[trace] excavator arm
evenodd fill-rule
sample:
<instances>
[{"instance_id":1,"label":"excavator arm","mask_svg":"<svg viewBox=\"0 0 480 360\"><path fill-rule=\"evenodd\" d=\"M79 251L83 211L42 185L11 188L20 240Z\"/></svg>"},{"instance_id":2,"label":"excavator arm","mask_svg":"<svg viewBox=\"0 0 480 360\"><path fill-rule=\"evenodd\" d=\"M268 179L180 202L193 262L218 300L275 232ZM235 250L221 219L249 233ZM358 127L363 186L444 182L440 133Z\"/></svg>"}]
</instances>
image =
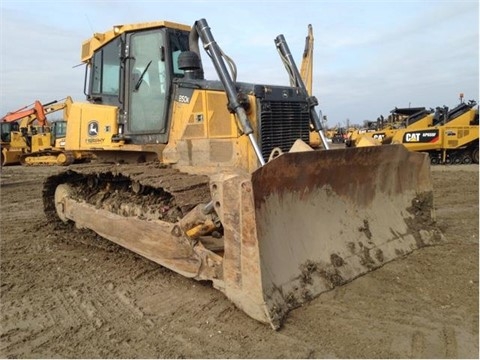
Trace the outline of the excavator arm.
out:
<instances>
[{"instance_id":1,"label":"excavator arm","mask_svg":"<svg viewBox=\"0 0 480 360\"><path fill-rule=\"evenodd\" d=\"M28 105L15 111L8 113L1 118L1 122L19 122L20 128L24 127L25 128L37 121L39 126L48 126L47 115L48 115L57 111L64 110L68 111L69 106L74 102L70 96L67 96L64 101L60 102L57 100L44 104L37 100L31 105Z\"/></svg>"},{"instance_id":2,"label":"excavator arm","mask_svg":"<svg viewBox=\"0 0 480 360\"><path fill-rule=\"evenodd\" d=\"M33 121L38 120L40 126L46 125L46 121L45 106L47 106L51 103L43 105L40 101L36 100L31 108L27 106L15 111L7 113L1 120L3 122L13 122L20 121L20 123L25 123L25 125L31 124Z\"/></svg>"},{"instance_id":3,"label":"excavator arm","mask_svg":"<svg viewBox=\"0 0 480 360\"><path fill-rule=\"evenodd\" d=\"M302 58L300 74L306 87L308 94L312 96L313 87L312 82L313 84L313 50L314 44L313 29L311 23L308 26L308 34L305 40L305 45L304 52Z\"/></svg>"}]
</instances>

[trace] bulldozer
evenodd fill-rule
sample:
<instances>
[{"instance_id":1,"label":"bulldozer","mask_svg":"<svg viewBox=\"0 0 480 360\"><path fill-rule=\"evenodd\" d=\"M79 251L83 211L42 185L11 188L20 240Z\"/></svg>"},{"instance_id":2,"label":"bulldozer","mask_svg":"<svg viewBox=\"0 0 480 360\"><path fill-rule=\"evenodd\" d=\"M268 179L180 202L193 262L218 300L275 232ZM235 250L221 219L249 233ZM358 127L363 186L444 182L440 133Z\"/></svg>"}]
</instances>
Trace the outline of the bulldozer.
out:
<instances>
[{"instance_id":1,"label":"bulldozer","mask_svg":"<svg viewBox=\"0 0 480 360\"><path fill-rule=\"evenodd\" d=\"M69 107L73 102L72 97L66 97L63 102L57 100L43 104L37 99L32 105L28 105L17 110L6 114L0 119L1 133L1 166L18 164L27 165L61 165L66 166L71 164L76 161L83 161L92 157L87 154L76 151L67 152L64 150L67 122L64 120L55 121L51 123L47 120L47 115L62 110L64 111L64 118L67 117Z\"/></svg>"},{"instance_id":2,"label":"bulldozer","mask_svg":"<svg viewBox=\"0 0 480 360\"><path fill-rule=\"evenodd\" d=\"M249 316L276 329L280 328L289 311L330 290L424 246L441 242L444 238L435 225L430 166L427 155L407 151L402 144L386 147L329 149L316 108L317 101L309 93L283 35L278 35L273 41L290 78L290 85L251 84L237 81L237 66L221 49L205 19L199 19L191 26L165 21L116 26L103 33L96 33L82 44L81 61L86 64L85 83L86 102L74 102L70 107L65 147L66 151L87 151L96 154L92 163L70 166L62 172L46 179L43 189L44 210L49 222L56 218L59 225L90 229L99 235L186 277L210 283ZM211 59L219 79L205 80L202 56ZM308 144L311 131L317 133L324 145L315 151Z\"/></svg>"}]
</instances>

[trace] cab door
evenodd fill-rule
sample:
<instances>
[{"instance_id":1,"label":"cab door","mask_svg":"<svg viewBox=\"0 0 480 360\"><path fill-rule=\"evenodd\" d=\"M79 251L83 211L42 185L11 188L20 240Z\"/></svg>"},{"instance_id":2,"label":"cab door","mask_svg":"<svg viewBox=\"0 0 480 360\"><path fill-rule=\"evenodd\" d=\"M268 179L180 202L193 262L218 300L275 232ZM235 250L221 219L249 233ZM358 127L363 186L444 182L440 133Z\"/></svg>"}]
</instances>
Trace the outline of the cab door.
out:
<instances>
[{"instance_id":1,"label":"cab door","mask_svg":"<svg viewBox=\"0 0 480 360\"><path fill-rule=\"evenodd\" d=\"M164 38L165 32L161 29L154 29L129 34L127 38L129 45L129 54L126 67L127 73L126 90L127 118L125 129L125 135L136 135L137 142L163 142L167 142L167 93L169 89L168 83L169 77L167 73L166 48Z\"/></svg>"}]
</instances>

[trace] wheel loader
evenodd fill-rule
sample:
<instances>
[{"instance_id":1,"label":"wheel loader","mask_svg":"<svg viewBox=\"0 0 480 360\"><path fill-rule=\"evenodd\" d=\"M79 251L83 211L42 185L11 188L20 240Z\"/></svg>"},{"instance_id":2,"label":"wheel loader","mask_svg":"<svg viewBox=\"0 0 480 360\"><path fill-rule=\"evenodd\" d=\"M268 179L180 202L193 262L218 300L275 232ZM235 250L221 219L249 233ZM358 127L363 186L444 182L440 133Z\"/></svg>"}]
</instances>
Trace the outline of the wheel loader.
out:
<instances>
[{"instance_id":1,"label":"wheel loader","mask_svg":"<svg viewBox=\"0 0 480 360\"><path fill-rule=\"evenodd\" d=\"M317 100L308 93L283 35L276 36L274 43L291 79L289 86L237 82L236 66L215 40L206 19L199 19L192 27L167 21L114 26L112 30L96 34L82 44L82 61L86 64L85 83L86 102L75 102L69 107L66 150L94 152L96 159L90 164L72 165L65 171L46 180L43 189L44 211L50 222L55 218L62 224L93 230L97 234L182 275L197 280L208 281L250 317L278 329L289 311L330 290L424 246L441 242L443 237L435 226L432 189L428 156L408 151L401 145L371 148L329 149L315 107ZM212 62L219 79L205 80L203 68L205 53ZM317 132L324 145L319 151L308 146L310 131Z\"/></svg>"}]
</instances>

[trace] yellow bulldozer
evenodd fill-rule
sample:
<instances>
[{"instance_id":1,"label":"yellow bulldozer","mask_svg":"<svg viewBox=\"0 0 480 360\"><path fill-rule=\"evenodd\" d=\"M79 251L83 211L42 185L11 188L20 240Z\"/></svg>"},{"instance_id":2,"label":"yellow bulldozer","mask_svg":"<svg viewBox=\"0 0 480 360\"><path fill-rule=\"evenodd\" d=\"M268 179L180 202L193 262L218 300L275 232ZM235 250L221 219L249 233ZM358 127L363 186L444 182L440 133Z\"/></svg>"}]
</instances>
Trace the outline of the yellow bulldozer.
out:
<instances>
[{"instance_id":1,"label":"yellow bulldozer","mask_svg":"<svg viewBox=\"0 0 480 360\"><path fill-rule=\"evenodd\" d=\"M369 148L329 149L315 108L316 100L310 95L291 54L284 36L280 35L273 39L292 82L286 86L237 82L235 63L220 49L205 18L190 26L164 21L117 26L103 33L96 33L82 44L82 60L86 65L86 102L75 102L70 106L65 148L69 151L87 151L95 154L95 160L89 164L71 165L66 171L46 179L43 190L44 210L49 221L56 218L62 223L88 229L163 266L191 279L208 281L249 316L278 330L288 312L320 294L424 246L443 241L434 221L432 187L428 156L408 151L401 145ZM204 77L202 57L206 52L220 79L208 80ZM311 131L317 132L324 144L319 151L308 146Z\"/></svg>"},{"instance_id":2,"label":"yellow bulldozer","mask_svg":"<svg viewBox=\"0 0 480 360\"><path fill-rule=\"evenodd\" d=\"M71 97L67 97L62 101L54 101L44 104L37 100L31 105L6 114L0 119L1 141L1 166L18 164L27 165L69 165L76 161L85 160L91 157L86 153L82 153L78 151L72 151L66 152L64 148L67 124L65 120L50 122L47 120L47 116L55 112L63 110L64 114L63 118L68 118L68 110L73 101Z\"/></svg>"}]
</instances>

